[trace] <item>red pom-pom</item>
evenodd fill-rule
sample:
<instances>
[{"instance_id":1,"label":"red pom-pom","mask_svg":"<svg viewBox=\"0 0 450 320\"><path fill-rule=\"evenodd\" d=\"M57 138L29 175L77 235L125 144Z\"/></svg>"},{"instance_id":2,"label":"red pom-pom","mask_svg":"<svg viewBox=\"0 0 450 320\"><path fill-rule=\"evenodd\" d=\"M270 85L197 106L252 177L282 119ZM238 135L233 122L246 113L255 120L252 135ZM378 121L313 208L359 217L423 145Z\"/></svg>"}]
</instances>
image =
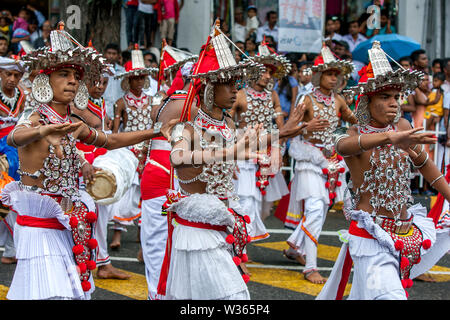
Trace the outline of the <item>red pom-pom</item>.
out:
<instances>
[{"instance_id":1,"label":"red pom-pom","mask_svg":"<svg viewBox=\"0 0 450 320\"><path fill-rule=\"evenodd\" d=\"M262 190L261 193L264 197L266 195L266 191L264 190Z\"/></svg>"},{"instance_id":2,"label":"red pom-pom","mask_svg":"<svg viewBox=\"0 0 450 320\"><path fill-rule=\"evenodd\" d=\"M264 186L268 186L269 185L269 181L267 180L266 179L263 183Z\"/></svg>"},{"instance_id":3,"label":"red pom-pom","mask_svg":"<svg viewBox=\"0 0 450 320\"><path fill-rule=\"evenodd\" d=\"M260 177L261 176L261 172L259 171L256 172L256 177Z\"/></svg>"},{"instance_id":4,"label":"red pom-pom","mask_svg":"<svg viewBox=\"0 0 450 320\"><path fill-rule=\"evenodd\" d=\"M333 193L329 193L329 197L331 201L332 200L335 198L335 193L331 192Z\"/></svg>"},{"instance_id":5,"label":"red pom-pom","mask_svg":"<svg viewBox=\"0 0 450 320\"><path fill-rule=\"evenodd\" d=\"M328 189L330 187L330 183L328 181L325 183L325 187Z\"/></svg>"},{"instance_id":6,"label":"red pom-pom","mask_svg":"<svg viewBox=\"0 0 450 320\"><path fill-rule=\"evenodd\" d=\"M422 245L425 250L429 249L431 246L431 240L429 239L427 239L423 241Z\"/></svg>"},{"instance_id":7,"label":"red pom-pom","mask_svg":"<svg viewBox=\"0 0 450 320\"><path fill-rule=\"evenodd\" d=\"M413 285L413 280L409 278L404 280L406 280L406 288L411 288Z\"/></svg>"},{"instance_id":8,"label":"red pom-pom","mask_svg":"<svg viewBox=\"0 0 450 320\"><path fill-rule=\"evenodd\" d=\"M89 223L93 223L97 221L97 215L95 214L96 213L91 211L86 214L86 218Z\"/></svg>"},{"instance_id":9,"label":"red pom-pom","mask_svg":"<svg viewBox=\"0 0 450 320\"><path fill-rule=\"evenodd\" d=\"M87 269L87 265L85 263L82 263L78 264L78 267L81 274L85 273Z\"/></svg>"},{"instance_id":10,"label":"red pom-pom","mask_svg":"<svg viewBox=\"0 0 450 320\"><path fill-rule=\"evenodd\" d=\"M322 170L323 174L328 174L329 172L327 168L323 168Z\"/></svg>"},{"instance_id":11,"label":"red pom-pom","mask_svg":"<svg viewBox=\"0 0 450 320\"><path fill-rule=\"evenodd\" d=\"M247 274L243 274L242 277L245 283L248 283L250 279L250 278Z\"/></svg>"},{"instance_id":12,"label":"red pom-pom","mask_svg":"<svg viewBox=\"0 0 450 320\"><path fill-rule=\"evenodd\" d=\"M394 244L395 248L397 251L401 251L403 249L404 245L403 241L399 240L397 240Z\"/></svg>"},{"instance_id":13,"label":"red pom-pom","mask_svg":"<svg viewBox=\"0 0 450 320\"><path fill-rule=\"evenodd\" d=\"M97 248L98 244L97 240L95 239L89 239L87 243L88 248L92 250L96 248Z\"/></svg>"},{"instance_id":14,"label":"red pom-pom","mask_svg":"<svg viewBox=\"0 0 450 320\"><path fill-rule=\"evenodd\" d=\"M72 248L72 253L73 251L74 255L79 255L83 253L84 251L84 247L81 245L76 245Z\"/></svg>"},{"instance_id":15,"label":"red pom-pom","mask_svg":"<svg viewBox=\"0 0 450 320\"><path fill-rule=\"evenodd\" d=\"M87 269L91 270L91 271L96 269L96 262L92 260L90 260L86 262Z\"/></svg>"},{"instance_id":16,"label":"red pom-pom","mask_svg":"<svg viewBox=\"0 0 450 320\"><path fill-rule=\"evenodd\" d=\"M405 290L405 291L406 298L410 297L409 296L408 292Z\"/></svg>"},{"instance_id":17,"label":"red pom-pom","mask_svg":"<svg viewBox=\"0 0 450 320\"><path fill-rule=\"evenodd\" d=\"M338 169L339 173L344 173L345 172L345 168L342 167Z\"/></svg>"},{"instance_id":18,"label":"red pom-pom","mask_svg":"<svg viewBox=\"0 0 450 320\"><path fill-rule=\"evenodd\" d=\"M76 217L72 216L69 221L69 223L71 227L72 228L76 228L78 224L78 219Z\"/></svg>"},{"instance_id":19,"label":"red pom-pom","mask_svg":"<svg viewBox=\"0 0 450 320\"><path fill-rule=\"evenodd\" d=\"M261 183L262 182L258 181L257 180L256 185L259 189L261 187Z\"/></svg>"},{"instance_id":20,"label":"red pom-pom","mask_svg":"<svg viewBox=\"0 0 450 320\"><path fill-rule=\"evenodd\" d=\"M225 239L227 243L231 244L235 242L235 240L234 236L230 234L230 235L227 236L226 239Z\"/></svg>"},{"instance_id":21,"label":"red pom-pom","mask_svg":"<svg viewBox=\"0 0 450 320\"><path fill-rule=\"evenodd\" d=\"M81 285L84 292L85 290L85 292L90 290L91 289L91 285L89 281L85 280L81 282Z\"/></svg>"},{"instance_id":22,"label":"red pom-pom","mask_svg":"<svg viewBox=\"0 0 450 320\"><path fill-rule=\"evenodd\" d=\"M405 257L402 257L400 263L400 267L401 269L405 269L409 264L409 259Z\"/></svg>"},{"instance_id":23,"label":"red pom-pom","mask_svg":"<svg viewBox=\"0 0 450 320\"><path fill-rule=\"evenodd\" d=\"M244 215L244 217L243 217L246 223L249 224L251 221L250 217L248 215Z\"/></svg>"},{"instance_id":24,"label":"red pom-pom","mask_svg":"<svg viewBox=\"0 0 450 320\"><path fill-rule=\"evenodd\" d=\"M247 237L247 243L250 243L252 240L251 236L249 234Z\"/></svg>"},{"instance_id":25,"label":"red pom-pom","mask_svg":"<svg viewBox=\"0 0 450 320\"><path fill-rule=\"evenodd\" d=\"M402 279L401 282L403 288L406 289L407 287L407 279Z\"/></svg>"},{"instance_id":26,"label":"red pom-pom","mask_svg":"<svg viewBox=\"0 0 450 320\"><path fill-rule=\"evenodd\" d=\"M233 261L236 265L237 266L241 264L241 259L239 257L235 256L234 258L233 256Z\"/></svg>"},{"instance_id":27,"label":"red pom-pom","mask_svg":"<svg viewBox=\"0 0 450 320\"><path fill-rule=\"evenodd\" d=\"M338 187L342 185L342 182L341 181L337 181L336 183L336 187L337 185Z\"/></svg>"},{"instance_id":28,"label":"red pom-pom","mask_svg":"<svg viewBox=\"0 0 450 320\"><path fill-rule=\"evenodd\" d=\"M339 155L337 155L337 159L338 161L342 161L343 159L343 157Z\"/></svg>"},{"instance_id":29,"label":"red pom-pom","mask_svg":"<svg viewBox=\"0 0 450 320\"><path fill-rule=\"evenodd\" d=\"M242 254L241 256L241 260L244 264L245 263L248 261L248 257L247 254Z\"/></svg>"}]
</instances>

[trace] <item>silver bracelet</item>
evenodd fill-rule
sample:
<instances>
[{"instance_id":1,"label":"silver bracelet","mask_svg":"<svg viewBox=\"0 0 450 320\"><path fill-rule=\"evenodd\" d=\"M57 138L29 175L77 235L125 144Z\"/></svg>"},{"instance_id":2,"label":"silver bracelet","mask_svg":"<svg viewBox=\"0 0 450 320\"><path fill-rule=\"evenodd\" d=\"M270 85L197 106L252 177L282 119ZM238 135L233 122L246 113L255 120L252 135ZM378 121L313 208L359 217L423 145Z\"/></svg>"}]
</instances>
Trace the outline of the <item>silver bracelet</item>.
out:
<instances>
[{"instance_id":1,"label":"silver bracelet","mask_svg":"<svg viewBox=\"0 0 450 320\"><path fill-rule=\"evenodd\" d=\"M364 149L361 145L361 139L362 135L359 135L358 138L358 145L360 149L362 152L366 152L367 150Z\"/></svg>"},{"instance_id":2,"label":"silver bracelet","mask_svg":"<svg viewBox=\"0 0 450 320\"><path fill-rule=\"evenodd\" d=\"M100 132L104 133L105 137L105 141L103 145L98 148L104 148L106 145L108 141L108 134L107 134L103 131Z\"/></svg>"},{"instance_id":3,"label":"silver bracelet","mask_svg":"<svg viewBox=\"0 0 450 320\"><path fill-rule=\"evenodd\" d=\"M17 145L16 141L15 143L14 135L16 131L17 130L21 128L16 126L11 132L10 134L11 136L11 145L12 143L13 147L17 148L21 146Z\"/></svg>"},{"instance_id":4,"label":"silver bracelet","mask_svg":"<svg viewBox=\"0 0 450 320\"><path fill-rule=\"evenodd\" d=\"M442 174L439 176L430 183L430 187L432 187L434 183L438 181L440 179L444 177L444 175Z\"/></svg>"},{"instance_id":5,"label":"silver bracelet","mask_svg":"<svg viewBox=\"0 0 450 320\"><path fill-rule=\"evenodd\" d=\"M426 155L425 160L421 164L416 166L413 162L413 167L416 169L420 169L425 165L429 158L429 154L427 152Z\"/></svg>"}]
</instances>

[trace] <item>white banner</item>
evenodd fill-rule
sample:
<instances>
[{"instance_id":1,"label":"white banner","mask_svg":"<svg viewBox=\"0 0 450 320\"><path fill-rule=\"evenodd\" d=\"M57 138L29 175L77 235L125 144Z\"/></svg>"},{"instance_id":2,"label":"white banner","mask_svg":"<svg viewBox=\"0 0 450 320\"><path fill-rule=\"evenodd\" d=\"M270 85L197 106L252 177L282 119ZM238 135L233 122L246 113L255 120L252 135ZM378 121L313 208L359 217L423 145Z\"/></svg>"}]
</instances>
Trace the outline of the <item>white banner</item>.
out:
<instances>
[{"instance_id":1,"label":"white banner","mask_svg":"<svg viewBox=\"0 0 450 320\"><path fill-rule=\"evenodd\" d=\"M322 46L323 35L325 15L325 0L279 0L279 18L278 51L285 52L304 52L319 53Z\"/></svg>"}]
</instances>

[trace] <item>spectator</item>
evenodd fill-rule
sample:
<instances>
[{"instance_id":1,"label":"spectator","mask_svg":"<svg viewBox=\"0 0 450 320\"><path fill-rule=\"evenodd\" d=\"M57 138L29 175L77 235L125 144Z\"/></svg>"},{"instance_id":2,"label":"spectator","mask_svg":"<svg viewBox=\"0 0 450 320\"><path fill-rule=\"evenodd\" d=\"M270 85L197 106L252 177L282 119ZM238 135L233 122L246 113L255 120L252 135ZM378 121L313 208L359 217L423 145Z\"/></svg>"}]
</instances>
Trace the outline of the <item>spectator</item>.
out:
<instances>
[{"instance_id":1,"label":"spectator","mask_svg":"<svg viewBox=\"0 0 450 320\"><path fill-rule=\"evenodd\" d=\"M12 19L11 21L7 14L7 11L2 11L0 18L0 36L6 38L8 42L11 38L12 34Z\"/></svg>"},{"instance_id":2,"label":"spectator","mask_svg":"<svg viewBox=\"0 0 450 320\"><path fill-rule=\"evenodd\" d=\"M334 25L335 33L341 35L342 35L341 31L342 27L341 21L339 17L335 16L334 15L331 19L334 21Z\"/></svg>"},{"instance_id":3,"label":"spectator","mask_svg":"<svg viewBox=\"0 0 450 320\"><path fill-rule=\"evenodd\" d=\"M238 41L234 43L236 44L235 45L243 52L245 52L245 43L242 41Z\"/></svg>"},{"instance_id":4,"label":"spectator","mask_svg":"<svg viewBox=\"0 0 450 320\"><path fill-rule=\"evenodd\" d=\"M338 41L342 40L342 36L341 35L336 33L335 30L335 23L333 19L332 18L328 18L326 21L325 28L325 37L329 39L330 40L338 40Z\"/></svg>"},{"instance_id":5,"label":"spectator","mask_svg":"<svg viewBox=\"0 0 450 320\"><path fill-rule=\"evenodd\" d=\"M342 40L347 42L349 46L349 52L353 52L356 47L362 42L367 40L367 38L363 36L360 32L360 25L358 21L356 20L352 20L354 21L349 22L348 30L348 34L344 36Z\"/></svg>"},{"instance_id":6,"label":"spectator","mask_svg":"<svg viewBox=\"0 0 450 320\"><path fill-rule=\"evenodd\" d=\"M286 76L281 79L275 84L274 90L278 93L282 110L286 119L289 116L290 110L294 107L299 89L299 84L297 80L298 75L298 71L296 63L291 63L292 67L290 74ZM289 59L291 62L293 60Z\"/></svg>"},{"instance_id":7,"label":"spectator","mask_svg":"<svg viewBox=\"0 0 450 320\"><path fill-rule=\"evenodd\" d=\"M411 54L411 58L413 63L413 69L416 70L428 73L428 65L429 61L425 50L421 49L415 51Z\"/></svg>"},{"instance_id":8,"label":"spectator","mask_svg":"<svg viewBox=\"0 0 450 320\"><path fill-rule=\"evenodd\" d=\"M331 40L333 45L332 50L336 55L339 59L343 59L342 58L346 53L349 49L348 44L344 41Z\"/></svg>"},{"instance_id":9,"label":"spectator","mask_svg":"<svg viewBox=\"0 0 450 320\"><path fill-rule=\"evenodd\" d=\"M134 40L139 43L141 47L149 48L153 44L157 27L157 16L154 9L154 5L149 3L156 3L158 0L139 0L138 9L136 15L136 27L135 31Z\"/></svg>"},{"instance_id":10,"label":"spectator","mask_svg":"<svg viewBox=\"0 0 450 320\"><path fill-rule=\"evenodd\" d=\"M0 57L7 57L8 55L9 42L8 41L5 37L1 36L0 37Z\"/></svg>"},{"instance_id":11,"label":"spectator","mask_svg":"<svg viewBox=\"0 0 450 320\"><path fill-rule=\"evenodd\" d=\"M275 51L277 50L276 45L276 43L273 37L274 36L266 35L266 36L262 38L265 39L265 43L266 42L268 47L269 47Z\"/></svg>"},{"instance_id":12,"label":"spectator","mask_svg":"<svg viewBox=\"0 0 450 320\"><path fill-rule=\"evenodd\" d=\"M443 67L443 63L442 59L434 59L432 62L431 66L431 70L433 75L439 73L444 72Z\"/></svg>"},{"instance_id":13,"label":"spectator","mask_svg":"<svg viewBox=\"0 0 450 320\"><path fill-rule=\"evenodd\" d=\"M392 23L387 9L382 9L380 15L380 25L381 29L368 29L366 35L369 38L376 35L389 34L396 33L396 28L390 24Z\"/></svg>"},{"instance_id":14,"label":"spectator","mask_svg":"<svg viewBox=\"0 0 450 320\"><path fill-rule=\"evenodd\" d=\"M43 24L46 20L46 19L42 13L32 6L28 4L26 8L28 11L28 20L36 18L37 23L37 27L41 28Z\"/></svg>"},{"instance_id":15,"label":"spectator","mask_svg":"<svg viewBox=\"0 0 450 320\"><path fill-rule=\"evenodd\" d=\"M234 24L232 30L233 35L232 39L235 43L238 41L244 42L247 37L246 20L245 22L243 9L241 7L237 7L235 8L234 17L235 19Z\"/></svg>"},{"instance_id":16,"label":"spectator","mask_svg":"<svg viewBox=\"0 0 450 320\"><path fill-rule=\"evenodd\" d=\"M155 9L157 9L157 17L160 24L160 32L161 38L166 39L168 45L172 45L174 37L175 29L175 24L178 23L179 15L179 5L177 0L159 0L155 6Z\"/></svg>"},{"instance_id":17,"label":"spectator","mask_svg":"<svg viewBox=\"0 0 450 320\"><path fill-rule=\"evenodd\" d=\"M14 54L18 54L21 49L19 42L24 40L29 41L30 39L30 34L28 30L28 19L30 18L30 14L28 10L23 7L19 12L18 16L14 22L13 27L13 32L11 40L11 44L12 50Z\"/></svg>"},{"instance_id":18,"label":"spectator","mask_svg":"<svg viewBox=\"0 0 450 320\"><path fill-rule=\"evenodd\" d=\"M126 32L128 47L128 49L132 49L134 44L138 42L138 39L136 39L137 19L138 15L137 14L139 4L139 0L128 0L125 4L126 26Z\"/></svg>"},{"instance_id":19,"label":"spectator","mask_svg":"<svg viewBox=\"0 0 450 320\"><path fill-rule=\"evenodd\" d=\"M231 38L229 27L229 26L225 19L219 19L220 23L220 30L229 38Z\"/></svg>"},{"instance_id":20,"label":"spectator","mask_svg":"<svg viewBox=\"0 0 450 320\"><path fill-rule=\"evenodd\" d=\"M45 46L50 46L50 34L51 30L52 30L50 21L48 20L44 22L41 28L41 36L33 42L33 47L37 49Z\"/></svg>"},{"instance_id":21,"label":"spectator","mask_svg":"<svg viewBox=\"0 0 450 320\"><path fill-rule=\"evenodd\" d=\"M432 84L433 88L428 95L428 100L425 105L426 105L425 115L423 116L427 119L426 124L426 130L435 130L435 126L440 120L444 113L443 110L443 96L444 92L441 88L445 81L445 73L438 73L434 75Z\"/></svg>"},{"instance_id":22,"label":"spectator","mask_svg":"<svg viewBox=\"0 0 450 320\"><path fill-rule=\"evenodd\" d=\"M257 16L257 7L252 5L249 5L247 9L246 31L246 39L250 37L254 37L256 40L256 33L260 25L260 23Z\"/></svg>"},{"instance_id":23,"label":"spectator","mask_svg":"<svg viewBox=\"0 0 450 320\"><path fill-rule=\"evenodd\" d=\"M446 76L446 78L445 82L442 86L442 90L443 89L445 93L450 93L450 58L447 58L443 60L443 69Z\"/></svg>"},{"instance_id":24,"label":"spectator","mask_svg":"<svg viewBox=\"0 0 450 320\"><path fill-rule=\"evenodd\" d=\"M429 93L429 78L428 74L425 74L423 81L415 91L414 94L414 100L415 110L412 115L414 126L416 128L424 126L424 118L427 100L427 97Z\"/></svg>"},{"instance_id":25,"label":"spectator","mask_svg":"<svg viewBox=\"0 0 450 320\"><path fill-rule=\"evenodd\" d=\"M121 79L115 80L113 75L111 76L108 76L109 79L107 88L104 94L106 109L107 114L110 119L114 119L114 105L117 100L124 95L124 93L121 87ZM109 64L112 64L115 75L125 72L125 68L120 65L119 62L121 55L120 49L118 45L114 43L109 43L106 47L104 51L104 56Z\"/></svg>"},{"instance_id":26,"label":"spectator","mask_svg":"<svg viewBox=\"0 0 450 320\"><path fill-rule=\"evenodd\" d=\"M411 58L408 56L406 56L399 59L399 63L404 69L408 70L412 70L413 63Z\"/></svg>"},{"instance_id":27,"label":"spectator","mask_svg":"<svg viewBox=\"0 0 450 320\"><path fill-rule=\"evenodd\" d=\"M248 38L245 43L245 54L248 56L252 57L256 55L257 53L257 47L256 42L252 39L254 38Z\"/></svg>"},{"instance_id":28,"label":"spectator","mask_svg":"<svg viewBox=\"0 0 450 320\"><path fill-rule=\"evenodd\" d=\"M298 68L298 79L299 87L297 97L297 99L302 96L308 94L312 92L314 87L313 86L311 81L312 75L312 71L308 69L314 65L311 61L302 61L297 64Z\"/></svg>"},{"instance_id":29,"label":"spectator","mask_svg":"<svg viewBox=\"0 0 450 320\"><path fill-rule=\"evenodd\" d=\"M38 19L33 16L32 16L29 21L28 28L29 34L30 32L30 37L29 41L32 43L34 43L40 36L41 38L42 33L41 29L38 26Z\"/></svg>"},{"instance_id":30,"label":"spectator","mask_svg":"<svg viewBox=\"0 0 450 320\"><path fill-rule=\"evenodd\" d=\"M143 54L144 59L144 63L147 68L159 68L156 56L152 52L148 51L145 51Z\"/></svg>"},{"instance_id":31,"label":"spectator","mask_svg":"<svg viewBox=\"0 0 450 320\"><path fill-rule=\"evenodd\" d=\"M266 24L265 24L257 29L256 43L260 43L263 39L263 35L268 35L272 36L275 42L278 43L278 28L277 24L278 18L278 14L274 11L269 11L266 16L266 20L267 20Z\"/></svg>"}]
</instances>

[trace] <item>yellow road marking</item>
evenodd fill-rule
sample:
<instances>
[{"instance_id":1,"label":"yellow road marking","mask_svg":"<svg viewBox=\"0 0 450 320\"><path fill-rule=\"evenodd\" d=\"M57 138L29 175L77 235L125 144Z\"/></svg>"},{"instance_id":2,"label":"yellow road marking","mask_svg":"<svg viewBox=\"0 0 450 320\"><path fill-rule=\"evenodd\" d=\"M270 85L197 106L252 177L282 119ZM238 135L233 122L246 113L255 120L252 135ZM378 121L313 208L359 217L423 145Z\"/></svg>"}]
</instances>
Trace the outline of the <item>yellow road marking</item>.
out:
<instances>
[{"instance_id":1,"label":"yellow road marking","mask_svg":"<svg viewBox=\"0 0 450 320\"><path fill-rule=\"evenodd\" d=\"M336 260L338 256L340 251L340 247L339 247L320 244L318 246L318 258L326 260L334 261ZM283 251L284 249L288 249L288 245L285 241L282 241L278 242L270 242L255 244L251 244L257 246L271 249L279 251Z\"/></svg>"},{"instance_id":2,"label":"yellow road marking","mask_svg":"<svg viewBox=\"0 0 450 320\"><path fill-rule=\"evenodd\" d=\"M124 272L131 275L131 278L127 280L107 279L100 279L96 277L94 279L95 286L103 289L129 297L133 299L140 300L146 300L148 295L148 289L146 280L145 275L136 274L125 270L120 270Z\"/></svg>"},{"instance_id":3,"label":"yellow road marking","mask_svg":"<svg viewBox=\"0 0 450 320\"><path fill-rule=\"evenodd\" d=\"M445 282L450 281L450 274L436 274L430 273L430 276L437 282ZM450 268L439 266L436 265L431 268L430 271L445 272L450 272Z\"/></svg>"},{"instance_id":4,"label":"yellow road marking","mask_svg":"<svg viewBox=\"0 0 450 320\"><path fill-rule=\"evenodd\" d=\"M7 292L8 294L9 287L1 285L0 286L0 300L7 300L6 298Z\"/></svg>"}]
</instances>

